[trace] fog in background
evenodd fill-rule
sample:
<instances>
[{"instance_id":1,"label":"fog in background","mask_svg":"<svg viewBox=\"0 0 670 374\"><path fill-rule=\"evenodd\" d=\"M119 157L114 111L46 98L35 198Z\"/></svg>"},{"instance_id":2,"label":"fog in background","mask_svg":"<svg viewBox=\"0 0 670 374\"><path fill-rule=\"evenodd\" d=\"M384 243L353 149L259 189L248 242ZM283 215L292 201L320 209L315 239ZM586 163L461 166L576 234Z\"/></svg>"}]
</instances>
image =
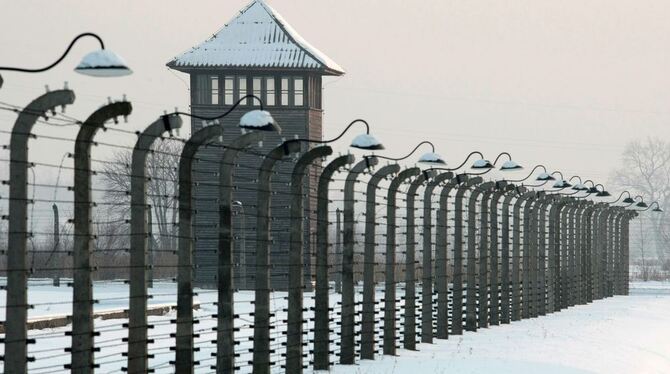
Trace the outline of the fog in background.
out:
<instances>
[{"instance_id":1,"label":"fog in background","mask_svg":"<svg viewBox=\"0 0 670 374\"><path fill-rule=\"evenodd\" d=\"M540 162L569 176L575 174L605 182L627 140L649 136L669 138L670 54L670 4L666 1L579 0L563 1L536 0L496 1L358 1L272 0L268 1L302 36L345 68L346 76L325 79L325 137L335 136L353 118L366 118L391 155L405 154L414 143L430 138L453 167L470 151L480 150L491 159L500 151L508 151L527 168ZM172 57L208 38L249 2L245 0L152 1L3 1L0 16L0 65L42 68L57 58L76 34L90 30L102 36L108 48L125 57L135 73L127 78L97 79L77 75L72 70L82 56L97 45L93 39L83 39L57 68L41 74L2 73L6 83L0 91L0 101L23 105L44 91L44 83L58 89L66 79L77 94L76 103L67 112L82 119L111 97L119 99L124 92L133 103L135 111L124 128L141 130L165 110L189 108L188 75L168 70L165 65ZM40 155L57 162L64 151L38 148ZM1 112L2 129L8 130L15 115ZM74 138L75 129L65 129L62 135Z\"/></svg>"}]
</instances>

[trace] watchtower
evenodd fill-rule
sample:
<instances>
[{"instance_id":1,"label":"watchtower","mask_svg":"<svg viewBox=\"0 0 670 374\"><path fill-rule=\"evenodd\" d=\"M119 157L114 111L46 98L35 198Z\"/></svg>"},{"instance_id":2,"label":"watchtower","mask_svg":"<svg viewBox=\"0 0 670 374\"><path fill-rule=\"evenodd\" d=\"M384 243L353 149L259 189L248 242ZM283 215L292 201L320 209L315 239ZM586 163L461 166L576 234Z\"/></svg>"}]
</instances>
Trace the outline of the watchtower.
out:
<instances>
[{"instance_id":1,"label":"watchtower","mask_svg":"<svg viewBox=\"0 0 670 374\"><path fill-rule=\"evenodd\" d=\"M256 179L261 157L286 139L295 137L317 139L322 139L322 77L326 75L337 76L344 74L344 70L324 54L305 41L278 13L262 0L253 0L209 39L174 58L166 66L190 75L191 113L202 116L214 116L223 113L246 94L254 94L262 99L266 110L270 111L282 129L282 134L268 134L260 147L240 155L234 178L234 199L239 203L233 208L239 213L234 217L235 259L240 266L236 269L236 288L249 289L254 285ZM215 285L218 235L218 197L217 176L221 150L209 148L197 155L201 160L195 169L194 205L196 210L194 224L195 281L202 286ZM279 162L276 167L277 174L273 175L271 210L271 236L272 288L286 290L288 283L289 209L289 183L293 162ZM219 121L224 128L223 145L228 144L242 133L237 125L242 114L258 105L251 99L245 99L238 109ZM305 225L305 278L310 281L315 227L315 219L310 219L311 225ZM310 197L305 199L305 210L314 218L317 173L311 169L304 189ZM191 126L193 133L208 124L193 119Z\"/></svg>"}]
</instances>

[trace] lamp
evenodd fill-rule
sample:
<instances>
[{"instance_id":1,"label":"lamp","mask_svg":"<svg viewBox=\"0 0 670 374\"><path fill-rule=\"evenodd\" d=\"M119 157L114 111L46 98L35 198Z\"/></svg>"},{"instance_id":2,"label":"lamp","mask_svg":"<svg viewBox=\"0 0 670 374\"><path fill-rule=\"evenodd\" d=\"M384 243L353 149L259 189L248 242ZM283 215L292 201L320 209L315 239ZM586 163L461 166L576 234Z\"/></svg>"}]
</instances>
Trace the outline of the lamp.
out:
<instances>
[{"instance_id":1,"label":"lamp","mask_svg":"<svg viewBox=\"0 0 670 374\"><path fill-rule=\"evenodd\" d=\"M76 42L83 37L90 36L95 38L99 42L101 49L89 53L83 57L80 63L73 69L80 74L97 77L114 77L130 75L132 71L121 57L109 50L105 49L104 43L100 37L93 33L87 32L79 35L74 38L61 57L51 64L43 68L31 69L12 67L0 67L0 70L30 73L37 73L47 71L60 63L68 54Z\"/></svg>"},{"instance_id":2,"label":"lamp","mask_svg":"<svg viewBox=\"0 0 670 374\"><path fill-rule=\"evenodd\" d=\"M376 155L377 158L389 160L394 161L400 161L409 158L420 146L424 144L428 144L432 147L432 151L424 154L419 158L418 162L422 163L435 164L446 164L442 157L435 152L435 147L433 143L429 141L422 141L408 154L404 157L394 158L384 156Z\"/></svg>"},{"instance_id":3,"label":"lamp","mask_svg":"<svg viewBox=\"0 0 670 374\"><path fill-rule=\"evenodd\" d=\"M307 142L309 143L326 144L334 142L340 139L355 123L363 123L366 127L366 133L357 135L352 141L350 147L367 150L382 150L386 148L375 137L370 134L370 127L367 121L360 119L355 119L337 136L335 138L327 140L321 140L301 138L294 139L297 141Z\"/></svg>"}]
</instances>

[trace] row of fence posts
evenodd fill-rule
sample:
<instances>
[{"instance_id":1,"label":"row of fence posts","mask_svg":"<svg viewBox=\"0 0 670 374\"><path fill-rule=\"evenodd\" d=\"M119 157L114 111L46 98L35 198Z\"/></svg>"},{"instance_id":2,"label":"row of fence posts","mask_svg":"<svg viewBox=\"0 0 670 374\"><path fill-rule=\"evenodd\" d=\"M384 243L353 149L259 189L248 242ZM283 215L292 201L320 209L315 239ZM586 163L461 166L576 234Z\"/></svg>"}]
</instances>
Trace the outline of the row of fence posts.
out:
<instances>
[{"instance_id":1,"label":"row of fence posts","mask_svg":"<svg viewBox=\"0 0 670 374\"><path fill-rule=\"evenodd\" d=\"M379 159L368 155L356 164L353 154L333 158L323 169L318 179L313 353L315 370L331 367L332 322L329 299L329 282L328 189L335 173L348 172L344 185L342 266L336 280L341 283L342 299L339 364L355 364L356 356L355 336L360 333L360 359L374 359L377 345L375 310L376 201L379 181L393 179L387 189L385 286L382 345L384 355L396 355L396 263L398 199L400 185L407 185L405 224L404 330L402 348L417 350L417 335L425 343L485 327L535 317L613 295L623 295L628 293L628 224L637 213L620 207L534 190L503 182L484 182L481 177L389 165L375 169ZM7 303L4 365L6 373L26 373L28 360L27 301L27 196L28 142L34 122L49 111L73 103L75 96L71 90L51 91L33 101L19 115L11 135ZM90 147L97 131L108 121L131 114L131 103L124 101L104 105L83 122L75 141L74 218L75 229L71 372L91 373L95 370L91 252L91 180ZM132 154L130 272L127 371L133 373L149 372L148 360L147 277L148 218L146 160L154 141L182 125L178 115L165 115L140 133ZM222 135L222 126L208 126L194 133L186 143L179 162L178 181L179 216L177 324L174 362L177 373L194 372L193 262L192 217L192 164L198 148ZM235 372L235 315L233 300L232 166L238 152L264 138L261 132L250 132L238 138L223 151L220 173L218 279L216 372L227 373ZM300 142L290 139L269 152L259 168L253 348L253 373L263 374L271 371L269 253L270 182L276 160L301 152ZM298 155L291 181L291 218L286 372L299 373L305 368L303 298L303 179L313 161L333 154L330 146L319 146ZM362 173L368 173L365 213L362 316L357 333L354 285L355 206L354 185ZM422 280L417 279L416 267L419 252L423 262ZM417 329L416 305L421 305L420 325ZM420 225L416 216L416 209L424 210ZM423 206L415 204L422 188ZM448 200L453 200L454 212L448 212ZM454 264L452 276L448 271L449 260ZM421 300L417 300L417 286L421 287ZM417 252L417 236L423 237ZM454 256L448 260L449 246Z\"/></svg>"}]
</instances>

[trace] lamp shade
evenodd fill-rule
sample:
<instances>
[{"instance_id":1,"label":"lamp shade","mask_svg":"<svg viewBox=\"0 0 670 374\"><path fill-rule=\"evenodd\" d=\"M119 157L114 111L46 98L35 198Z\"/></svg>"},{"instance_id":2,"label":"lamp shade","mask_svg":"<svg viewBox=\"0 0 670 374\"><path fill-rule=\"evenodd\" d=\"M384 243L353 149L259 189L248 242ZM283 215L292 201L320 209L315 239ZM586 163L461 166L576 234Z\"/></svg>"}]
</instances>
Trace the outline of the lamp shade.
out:
<instances>
[{"instance_id":1,"label":"lamp shade","mask_svg":"<svg viewBox=\"0 0 670 374\"><path fill-rule=\"evenodd\" d=\"M636 201L630 197L628 197L621 201L624 203L627 204L632 204Z\"/></svg>"},{"instance_id":2,"label":"lamp shade","mask_svg":"<svg viewBox=\"0 0 670 374\"><path fill-rule=\"evenodd\" d=\"M494 167L492 163L490 161L483 159L478 159L480 160L476 160L471 167L471 168L476 169L491 169Z\"/></svg>"},{"instance_id":3,"label":"lamp shade","mask_svg":"<svg viewBox=\"0 0 670 374\"><path fill-rule=\"evenodd\" d=\"M654 212L663 212L663 210L659 207L658 206L655 208L651 210Z\"/></svg>"},{"instance_id":4,"label":"lamp shade","mask_svg":"<svg viewBox=\"0 0 670 374\"><path fill-rule=\"evenodd\" d=\"M638 203L637 202L636 206L642 208L646 208L649 206L644 202L642 201Z\"/></svg>"},{"instance_id":5,"label":"lamp shade","mask_svg":"<svg viewBox=\"0 0 670 374\"><path fill-rule=\"evenodd\" d=\"M270 113L264 110L257 110L252 110L246 113L241 117L239 125L242 128L255 130L268 131L276 131L281 134L281 128L276 122Z\"/></svg>"},{"instance_id":6,"label":"lamp shade","mask_svg":"<svg viewBox=\"0 0 670 374\"><path fill-rule=\"evenodd\" d=\"M524 168L513 160L509 160L504 163L503 164L500 169L502 171L520 170Z\"/></svg>"},{"instance_id":7,"label":"lamp shade","mask_svg":"<svg viewBox=\"0 0 670 374\"><path fill-rule=\"evenodd\" d=\"M352 139L351 147L368 150L383 150L384 146L373 136L369 134L361 134Z\"/></svg>"},{"instance_id":8,"label":"lamp shade","mask_svg":"<svg viewBox=\"0 0 670 374\"><path fill-rule=\"evenodd\" d=\"M562 179L554 183L553 187L556 188L566 188L571 187L571 185L567 180L563 179Z\"/></svg>"},{"instance_id":9,"label":"lamp shade","mask_svg":"<svg viewBox=\"0 0 670 374\"><path fill-rule=\"evenodd\" d=\"M97 77L115 77L124 76L132 74L132 70L127 65L123 59L112 51L105 49L101 49L89 53L83 57L81 61L74 70L79 73L85 75Z\"/></svg>"},{"instance_id":10,"label":"lamp shade","mask_svg":"<svg viewBox=\"0 0 670 374\"><path fill-rule=\"evenodd\" d=\"M556 179L550 174L545 172L542 173L537 176L536 180L539 181L551 181Z\"/></svg>"},{"instance_id":11,"label":"lamp shade","mask_svg":"<svg viewBox=\"0 0 670 374\"><path fill-rule=\"evenodd\" d=\"M589 190L589 187L582 183L578 183L574 185L573 185L572 189L578 191L585 191Z\"/></svg>"},{"instance_id":12,"label":"lamp shade","mask_svg":"<svg viewBox=\"0 0 670 374\"><path fill-rule=\"evenodd\" d=\"M609 191L604 190L599 192L596 195L596 197L608 197L612 195L608 192Z\"/></svg>"},{"instance_id":13,"label":"lamp shade","mask_svg":"<svg viewBox=\"0 0 670 374\"><path fill-rule=\"evenodd\" d=\"M424 154L420 157L418 162L423 163L443 164L447 164L446 163L443 158L439 155L433 152L429 152Z\"/></svg>"}]
</instances>

